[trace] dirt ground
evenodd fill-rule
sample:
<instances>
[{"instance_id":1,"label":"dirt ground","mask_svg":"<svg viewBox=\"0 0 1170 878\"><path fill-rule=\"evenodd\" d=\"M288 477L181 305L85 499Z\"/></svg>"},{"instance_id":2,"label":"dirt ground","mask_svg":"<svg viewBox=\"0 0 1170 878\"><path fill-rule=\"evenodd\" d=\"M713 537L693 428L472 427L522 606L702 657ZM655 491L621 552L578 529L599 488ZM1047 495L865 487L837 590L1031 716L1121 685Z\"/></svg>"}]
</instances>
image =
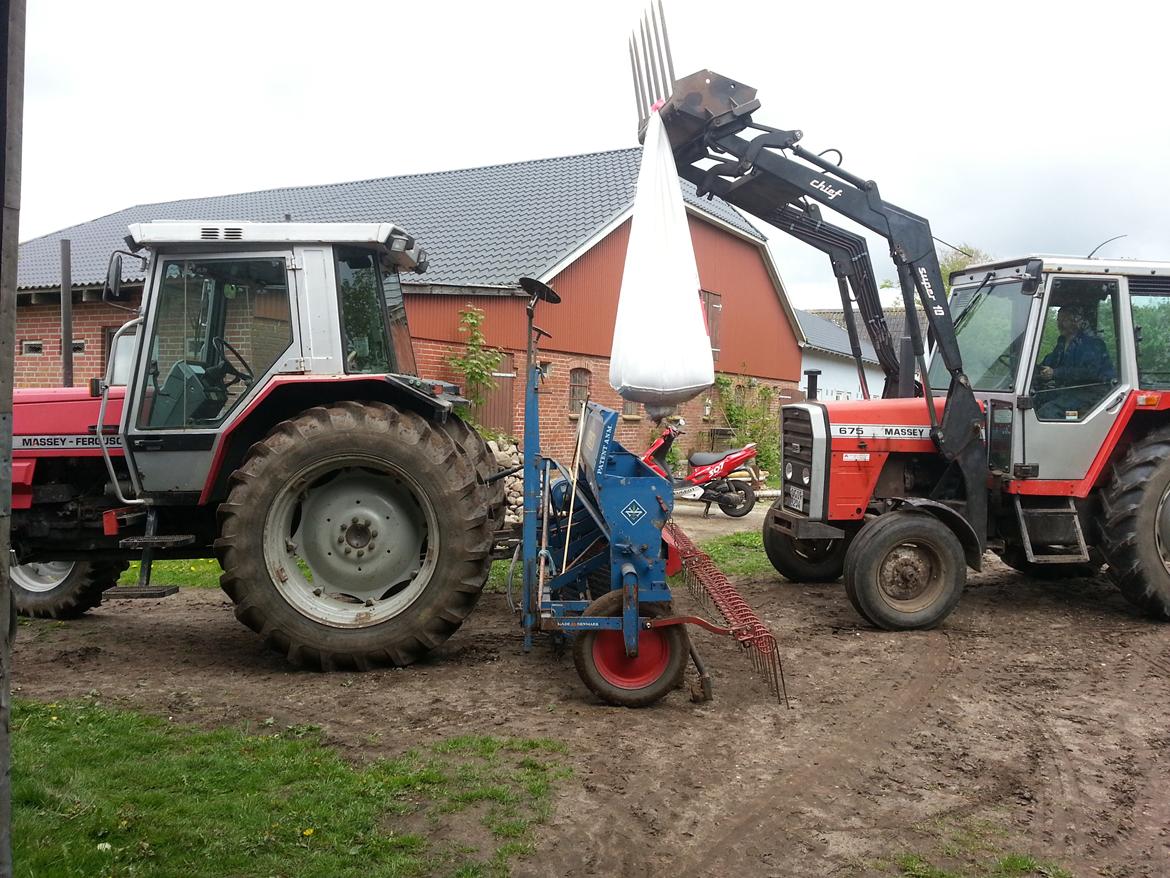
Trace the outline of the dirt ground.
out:
<instances>
[{"instance_id":1,"label":"dirt ground","mask_svg":"<svg viewBox=\"0 0 1170 878\"><path fill-rule=\"evenodd\" d=\"M41 699L80 697L97 689L103 700L203 725L264 721L321 724L329 742L358 760L392 754L440 736L474 733L552 737L569 743L574 776L559 787L553 817L539 831L539 851L516 868L520 875L825 876L895 874L888 863L911 852L940 864L980 846L1056 862L1076 876L1170 876L1170 628L1140 618L1105 580L1031 581L990 560L986 571L973 577L959 608L939 631L888 634L863 626L838 585L797 585L769 576L739 582L742 591L780 638L792 708L777 706L732 644L703 632L694 636L715 678L715 702L693 705L682 689L653 708L636 711L603 707L578 682L570 655L556 655L546 641L525 656L516 624L501 594L486 594L468 624L426 661L411 668L358 675L293 672L233 618L229 601L219 591L185 590L164 600L112 601L76 623L22 626L13 659L16 696ZM699 540L734 525L717 513L704 523L692 506L676 517ZM761 510L738 525L758 528Z\"/></svg>"}]
</instances>

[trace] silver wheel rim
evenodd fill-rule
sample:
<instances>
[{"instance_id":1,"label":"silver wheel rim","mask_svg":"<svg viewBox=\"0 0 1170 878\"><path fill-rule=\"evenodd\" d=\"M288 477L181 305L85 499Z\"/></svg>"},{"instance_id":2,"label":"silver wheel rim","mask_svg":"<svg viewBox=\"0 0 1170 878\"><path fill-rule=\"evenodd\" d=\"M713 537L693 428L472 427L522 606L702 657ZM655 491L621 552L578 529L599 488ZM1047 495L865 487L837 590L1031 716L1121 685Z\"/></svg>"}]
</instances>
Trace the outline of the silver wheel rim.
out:
<instances>
[{"instance_id":1,"label":"silver wheel rim","mask_svg":"<svg viewBox=\"0 0 1170 878\"><path fill-rule=\"evenodd\" d=\"M266 567L279 593L296 610L313 621L339 628L364 628L379 624L401 614L424 592L433 574L439 550L437 517L428 498L411 476L384 460L372 456L353 455L316 464L301 471L282 488L266 517L263 539Z\"/></svg>"},{"instance_id":2,"label":"silver wheel rim","mask_svg":"<svg viewBox=\"0 0 1170 878\"><path fill-rule=\"evenodd\" d=\"M935 548L925 541L907 540L893 547L882 560L877 569L878 585L883 599L893 608L904 613L918 613L930 607L942 593L945 575L943 562Z\"/></svg>"},{"instance_id":3,"label":"silver wheel rim","mask_svg":"<svg viewBox=\"0 0 1170 878\"><path fill-rule=\"evenodd\" d=\"M42 593L49 592L61 585L74 569L76 562L61 561L36 562L20 565L16 563L14 554L10 554L10 575L12 583L29 592Z\"/></svg>"},{"instance_id":4,"label":"silver wheel rim","mask_svg":"<svg viewBox=\"0 0 1170 878\"><path fill-rule=\"evenodd\" d=\"M1155 539L1158 552L1164 567L1170 574L1170 487L1167 487L1159 501L1155 517Z\"/></svg>"}]
</instances>

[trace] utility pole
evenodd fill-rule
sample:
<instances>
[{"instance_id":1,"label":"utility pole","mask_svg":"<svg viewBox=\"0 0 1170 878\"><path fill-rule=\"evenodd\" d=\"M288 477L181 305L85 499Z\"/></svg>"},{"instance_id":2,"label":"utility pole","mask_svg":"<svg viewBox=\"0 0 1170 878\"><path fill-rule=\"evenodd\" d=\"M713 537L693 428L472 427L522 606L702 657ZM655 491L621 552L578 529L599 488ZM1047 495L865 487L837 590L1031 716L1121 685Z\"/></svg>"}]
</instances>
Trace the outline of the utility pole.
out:
<instances>
[{"instance_id":1,"label":"utility pole","mask_svg":"<svg viewBox=\"0 0 1170 878\"><path fill-rule=\"evenodd\" d=\"M9 578L12 458L12 424L18 237L21 173L25 27L25 0L0 0L0 26L3 30L0 102L0 142L3 148L2 198L0 202L0 878L12 877L11 749L10 744L11 648L15 625Z\"/></svg>"}]
</instances>

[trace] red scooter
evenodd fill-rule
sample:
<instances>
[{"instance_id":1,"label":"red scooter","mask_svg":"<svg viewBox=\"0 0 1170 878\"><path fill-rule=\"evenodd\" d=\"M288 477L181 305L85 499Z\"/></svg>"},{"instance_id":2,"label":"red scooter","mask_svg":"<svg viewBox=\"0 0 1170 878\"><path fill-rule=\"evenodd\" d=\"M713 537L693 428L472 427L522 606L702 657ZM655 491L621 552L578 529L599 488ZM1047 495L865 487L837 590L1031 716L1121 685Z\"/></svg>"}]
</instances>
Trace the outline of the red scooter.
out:
<instances>
[{"instance_id":1,"label":"red scooter","mask_svg":"<svg viewBox=\"0 0 1170 878\"><path fill-rule=\"evenodd\" d=\"M711 503L717 503L724 513L732 517L741 517L748 514L754 506L756 498L751 481L729 478L742 468L747 476L759 483L760 475L755 463L756 443L751 443L741 448L715 453L694 452L689 456L689 473L683 478L674 478L670 471L667 456L676 438L683 433L684 420L678 418L676 424L666 420L662 433L642 456L641 460L673 484L675 499L706 503L704 514L709 513Z\"/></svg>"}]
</instances>

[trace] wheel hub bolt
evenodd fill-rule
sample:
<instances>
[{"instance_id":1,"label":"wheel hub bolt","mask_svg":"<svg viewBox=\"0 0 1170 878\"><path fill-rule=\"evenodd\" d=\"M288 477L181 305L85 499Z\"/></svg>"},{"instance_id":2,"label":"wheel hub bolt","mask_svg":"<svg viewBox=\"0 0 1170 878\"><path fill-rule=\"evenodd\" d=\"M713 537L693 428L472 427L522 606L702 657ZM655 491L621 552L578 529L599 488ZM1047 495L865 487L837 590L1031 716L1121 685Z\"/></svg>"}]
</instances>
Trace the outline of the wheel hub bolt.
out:
<instances>
[{"instance_id":1,"label":"wheel hub bolt","mask_svg":"<svg viewBox=\"0 0 1170 878\"><path fill-rule=\"evenodd\" d=\"M323 593L321 588L314 588L313 591L314 596L320 597Z\"/></svg>"},{"instance_id":2,"label":"wheel hub bolt","mask_svg":"<svg viewBox=\"0 0 1170 878\"><path fill-rule=\"evenodd\" d=\"M349 555L352 551L350 547L346 546L344 549L344 554Z\"/></svg>"},{"instance_id":3,"label":"wheel hub bolt","mask_svg":"<svg viewBox=\"0 0 1170 878\"><path fill-rule=\"evenodd\" d=\"M360 549L356 552L357 557L361 557L365 554L364 550Z\"/></svg>"},{"instance_id":4,"label":"wheel hub bolt","mask_svg":"<svg viewBox=\"0 0 1170 878\"><path fill-rule=\"evenodd\" d=\"M345 536L340 536L336 539L338 544L342 544L345 542L344 537Z\"/></svg>"},{"instance_id":5,"label":"wheel hub bolt","mask_svg":"<svg viewBox=\"0 0 1170 878\"><path fill-rule=\"evenodd\" d=\"M351 519L351 523L355 525L359 523L359 519L356 515Z\"/></svg>"}]
</instances>

